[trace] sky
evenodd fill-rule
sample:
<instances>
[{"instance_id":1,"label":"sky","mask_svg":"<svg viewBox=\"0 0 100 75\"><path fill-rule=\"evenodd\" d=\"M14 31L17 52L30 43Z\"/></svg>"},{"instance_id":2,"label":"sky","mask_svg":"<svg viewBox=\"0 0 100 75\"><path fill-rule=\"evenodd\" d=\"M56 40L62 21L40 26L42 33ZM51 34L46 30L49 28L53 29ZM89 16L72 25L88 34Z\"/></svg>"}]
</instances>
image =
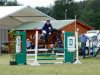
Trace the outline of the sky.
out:
<instances>
[{"instance_id":1,"label":"sky","mask_svg":"<svg viewBox=\"0 0 100 75\"><path fill-rule=\"evenodd\" d=\"M42 6L47 7L45 6L53 5L55 0L17 0L18 2L19 3L25 5L29 5L34 7L38 6ZM77 1L83 1L81 0L74 0Z\"/></svg>"}]
</instances>

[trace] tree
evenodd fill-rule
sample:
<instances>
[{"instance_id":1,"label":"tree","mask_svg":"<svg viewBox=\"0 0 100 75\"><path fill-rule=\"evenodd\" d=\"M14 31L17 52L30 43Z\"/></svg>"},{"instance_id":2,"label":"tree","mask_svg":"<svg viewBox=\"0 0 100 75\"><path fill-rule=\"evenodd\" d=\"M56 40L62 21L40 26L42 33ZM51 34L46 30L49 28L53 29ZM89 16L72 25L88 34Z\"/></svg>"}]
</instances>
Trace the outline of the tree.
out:
<instances>
[{"instance_id":1,"label":"tree","mask_svg":"<svg viewBox=\"0 0 100 75\"><path fill-rule=\"evenodd\" d=\"M18 4L17 0L12 1L4 0L0 0L0 6L17 6L21 4Z\"/></svg>"},{"instance_id":2,"label":"tree","mask_svg":"<svg viewBox=\"0 0 100 75\"><path fill-rule=\"evenodd\" d=\"M57 19L65 19L65 10L67 10L67 19L70 19L68 18L73 19L75 14L76 14L77 10L77 6L75 2L73 1L75 0L56 0L53 7L53 12L52 16Z\"/></svg>"},{"instance_id":3,"label":"tree","mask_svg":"<svg viewBox=\"0 0 100 75\"><path fill-rule=\"evenodd\" d=\"M0 1L0 6L4 6L5 4L5 2L4 1Z\"/></svg>"},{"instance_id":4,"label":"tree","mask_svg":"<svg viewBox=\"0 0 100 75\"><path fill-rule=\"evenodd\" d=\"M89 9L92 9L94 13L93 12L94 15L93 20L93 24L90 24L96 28L96 29L100 29L100 0L94 0L91 4L91 8Z\"/></svg>"},{"instance_id":5,"label":"tree","mask_svg":"<svg viewBox=\"0 0 100 75\"><path fill-rule=\"evenodd\" d=\"M36 9L48 15L50 15L50 7L35 7Z\"/></svg>"},{"instance_id":6,"label":"tree","mask_svg":"<svg viewBox=\"0 0 100 75\"><path fill-rule=\"evenodd\" d=\"M16 2L8 1L6 5L7 6L17 6L20 5Z\"/></svg>"},{"instance_id":7,"label":"tree","mask_svg":"<svg viewBox=\"0 0 100 75\"><path fill-rule=\"evenodd\" d=\"M84 1L80 3L78 3L79 8L80 6L79 10L80 14L78 15L80 15L79 20L80 20L87 23L88 25L92 26L96 29L100 29L100 25L99 27L100 23L99 24L100 20L100 10L99 6L100 4L100 0L88 0Z\"/></svg>"}]
</instances>

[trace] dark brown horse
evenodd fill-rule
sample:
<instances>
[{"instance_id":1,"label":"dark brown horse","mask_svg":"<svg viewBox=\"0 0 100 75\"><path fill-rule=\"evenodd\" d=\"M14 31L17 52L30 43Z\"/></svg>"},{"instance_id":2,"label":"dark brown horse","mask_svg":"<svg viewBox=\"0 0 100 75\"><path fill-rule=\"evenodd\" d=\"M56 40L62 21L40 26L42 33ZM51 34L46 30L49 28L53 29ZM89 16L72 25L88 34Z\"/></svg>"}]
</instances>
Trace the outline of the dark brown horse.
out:
<instances>
[{"instance_id":1,"label":"dark brown horse","mask_svg":"<svg viewBox=\"0 0 100 75\"><path fill-rule=\"evenodd\" d=\"M55 43L55 46L58 39L62 39L61 36L62 32L60 30L54 29L53 29L52 33L48 35L47 41L46 41L41 37L43 37L42 33L38 35L38 42L39 48L44 48L45 46L48 48L49 48L51 47L49 45L52 44L54 45ZM32 42L33 44L35 47L35 40L34 38ZM46 46L49 46L50 47L48 47Z\"/></svg>"}]
</instances>

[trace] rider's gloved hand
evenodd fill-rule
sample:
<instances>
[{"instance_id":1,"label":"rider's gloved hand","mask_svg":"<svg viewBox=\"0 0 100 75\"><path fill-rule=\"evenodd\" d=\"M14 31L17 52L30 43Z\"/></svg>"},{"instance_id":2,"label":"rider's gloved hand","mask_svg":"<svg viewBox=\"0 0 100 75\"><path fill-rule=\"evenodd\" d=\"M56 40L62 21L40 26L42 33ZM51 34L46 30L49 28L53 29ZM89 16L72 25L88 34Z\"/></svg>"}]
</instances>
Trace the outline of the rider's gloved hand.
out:
<instances>
[{"instance_id":1,"label":"rider's gloved hand","mask_svg":"<svg viewBox=\"0 0 100 75\"><path fill-rule=\"evenodd\" d=\"M51 34L51 32L48 33Z\"/></svg>"},{"instance_id":2,"label":"rider's gloved hand","mask_svg":"<svg viewBox=\"0 0 100 75\"><path fill-rule=\"evenodd\" d=\"M44 30L42 30L42 33L44 34L48 33Z\"/></svg>"}]
</instances>

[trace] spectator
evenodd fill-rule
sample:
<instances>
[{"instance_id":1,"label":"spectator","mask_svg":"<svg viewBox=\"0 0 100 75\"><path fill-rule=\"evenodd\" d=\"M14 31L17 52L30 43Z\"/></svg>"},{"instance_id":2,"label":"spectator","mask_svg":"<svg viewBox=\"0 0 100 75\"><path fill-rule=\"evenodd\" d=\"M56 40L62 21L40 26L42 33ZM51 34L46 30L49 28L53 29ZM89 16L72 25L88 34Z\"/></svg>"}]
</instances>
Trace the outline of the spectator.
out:
<instances>
[{"instance_id":1,"label":"spectator","mask_svg":"<svg viewBox=\"0 0 100 75\"><path fill-rule=\"evenodd\" d=\"M81 47L83 56L84 59L86 55L85 50L86 52L86 44L88 37L83 34L80 36Z\"/></svg>"},{"instance_id":2,"label":"spectator","mask_svg":"<svg viewBox=\"0 0 100 75\"><path fill-rule=\"evenodd\" d=\"M33 48L32 47L32 45L30 40L28 38L27 41L27 49Z\"/></svg>"},{"instance_id":3,"label":"spectator","mask_svg":"<svg viewBox=\"0 0 100 75\"><path fill-rule=\"evenodd\" d=\"M58 40L58 48L62 48L62 43L63 45L62 40L60 37Z\"/></svg>"}]
</instances>

